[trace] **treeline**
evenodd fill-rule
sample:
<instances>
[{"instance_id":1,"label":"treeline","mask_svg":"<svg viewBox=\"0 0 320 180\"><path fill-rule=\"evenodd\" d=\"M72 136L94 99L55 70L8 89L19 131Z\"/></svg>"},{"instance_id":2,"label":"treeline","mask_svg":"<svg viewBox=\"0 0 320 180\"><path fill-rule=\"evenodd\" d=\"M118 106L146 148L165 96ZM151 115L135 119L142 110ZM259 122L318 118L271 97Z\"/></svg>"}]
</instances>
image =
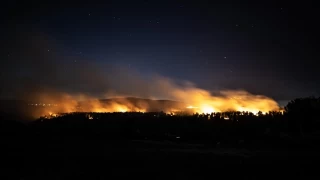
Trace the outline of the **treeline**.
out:
<instances>
[{"instance_id":1,"label":"treeline","mask_svg":"<svg viewBox=\"0 0 320 180\"><path fill-rule=\"evenodd\" d=\"M291 146L292 142L302 137L317 137L320 130L320 102L319 98L311 97L292 100L288 104L283 112L271 112L254 114L250 112L229 112L205 114L181 115L177 115L155 112L141 113L137 112L115 113L73 113L63 114L56 117L47 118L43 118L24 126L29 132L40 134L43 136L84 136L97 137L111 140L130 139L157 140L167 140L181 142L207 144L211 146L237 146L255 147L282 146ZM3 131L15 130L15 125L8 126L4 125ZM19 125L20 133L22 127ZM11 121L5 121L9 124Z\"/></svg>"}]
</instances>

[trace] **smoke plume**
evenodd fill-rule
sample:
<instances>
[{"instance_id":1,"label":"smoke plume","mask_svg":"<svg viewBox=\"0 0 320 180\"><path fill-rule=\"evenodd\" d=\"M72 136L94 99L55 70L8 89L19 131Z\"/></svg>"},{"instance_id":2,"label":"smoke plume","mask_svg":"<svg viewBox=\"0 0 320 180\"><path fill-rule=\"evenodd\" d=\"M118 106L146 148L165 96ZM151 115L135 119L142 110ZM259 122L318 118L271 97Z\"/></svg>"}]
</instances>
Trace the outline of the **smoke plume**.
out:
<instances>
[{"instance_id":1,"label":"smoke plume","mask_svg":"<svg viewBox=\"0 0 320 180\"><path fill-rule=\"evenodd\" d=\"M135 97L153 99L167 99L184 103L177 105L177 109L192 107L195 111L204 112L237 110L254 112L276 110L279 108L278 104L270 98L260 95L254 95L244 90L225 90L212 93L206 90L198 88L192 82L178 82L172 79L156 74L148 74L130 69L125 67L102 63L95 63L79 55L73 57L62 54L66 49L59 49L58 41L50 39L46 35L28 33L18 36L11 40L7 47L10 51L7 58L1 69L0 83L5 85L0 92L0 97L5 98L11 97L12 98L26 101L30 104L37 104L55 106L54 111L59 112L88 111L104 112L109 111L148 111L151 106L148 101L141 101L136 103L123 99L105 103L99 100L117 97ZM39 114L48 113L47 110L39 110L34 114L39 115ZM160 104L153 104L153 106L160 106Z\"/></svg>"}]
</instances>

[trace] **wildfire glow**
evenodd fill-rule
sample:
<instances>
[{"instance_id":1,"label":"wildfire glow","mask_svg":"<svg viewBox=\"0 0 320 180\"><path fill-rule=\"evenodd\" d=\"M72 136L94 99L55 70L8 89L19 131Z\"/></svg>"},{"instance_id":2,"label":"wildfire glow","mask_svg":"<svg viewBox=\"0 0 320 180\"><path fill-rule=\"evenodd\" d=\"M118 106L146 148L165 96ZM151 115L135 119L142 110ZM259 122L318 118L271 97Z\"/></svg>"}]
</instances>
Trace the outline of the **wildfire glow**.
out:
<instances>
[{"instance_id":1,"label":"wildfire glow","mask_svg":"<svg viewBox=\"0 0 320 180\"><path fill-rule=\"evenodd\" d=\"M214 108L210 106L206 105L202 105L200 111L202 113L208 114L211 113L215 112Z\"/></svg>"},{"instance_id":2,"label":"wildfire glow","mask_svg":"<svg viewBox=\"0 0 320 180\"><path fill-rule=\"evenodd\" d=\"M212 96L205 91L201 92L194 93L194 96L189 96L190 100L193 104L186 107L188 109L198 113L206 113L204 114L216 112L235 111L241 111L239 112L247 111L256 114L260 111L264 114L270 111L276 111L280 110L278 105L275 101L270 98L264 96L258 95L253 95L248 93L244 91L223 91L221 96Z\"/></svg>"},{"instance_id":3,"label":"wildfire glow","mask_svg":"<svg viewBox=\"0 0 320 180\"><path fill-rule=\"evenodd\" d=\"M196 87L192 85L179 86L168 79L161 78L155 80L152 85L148 87L148 91L153 92L169 99L173 100L177 104L165 104L153 101L153 102L137 100L137 102L133 102L124 98L120 98L106 102L102 102L98 98L90 97L83 95L72 95L65 93L56 92L52 93L41 93L36 96L35 101L31 102L36 106L31 106L37 108L41 111L36 113L39 115L48 115L50 110L52 113L51 117L55 113L84 112L138 112L161 111L173 114L178 114L178 112L199 113L209 114L215 112L238 111L247 111L256 114L260 111L264 113L271 111L279 111L280 109L277 103L271 98L261 95L254 95L248 92L242 90L224 91L216 92L214 95L208 91ZM40 105L40 102L45 102L46 106ZM79 103L79 99L83 102L84 103Z\"/></svg>"},{"instance_id":4,"label":"wildfire glow","mask_svg":"<svg viewBox=\"0 0 320 180\"><path fill-rule=\"evenodd\" d=\"M186 107L190 109L198 108L199 107L190 106Z\"/></svg>"}]
</instances>

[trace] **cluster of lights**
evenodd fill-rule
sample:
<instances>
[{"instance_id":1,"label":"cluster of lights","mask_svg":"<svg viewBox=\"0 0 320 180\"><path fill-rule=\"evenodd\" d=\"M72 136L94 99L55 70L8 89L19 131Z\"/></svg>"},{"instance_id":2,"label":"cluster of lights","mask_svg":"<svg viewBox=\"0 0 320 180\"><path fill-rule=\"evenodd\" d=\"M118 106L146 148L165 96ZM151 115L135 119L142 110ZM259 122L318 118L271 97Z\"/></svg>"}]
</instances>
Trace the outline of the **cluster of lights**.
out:
<instances>
[{"instance_id":1,"label":"cluster of lights","mask_svg":"<svg viewBox=\"0 0 320 180\"><path fill-rule=\"evenodd\" d=\"M44 104L41 103L37 104L28 104L28 106L59 106L56 104Z\"/></svg>"}]
</instances>

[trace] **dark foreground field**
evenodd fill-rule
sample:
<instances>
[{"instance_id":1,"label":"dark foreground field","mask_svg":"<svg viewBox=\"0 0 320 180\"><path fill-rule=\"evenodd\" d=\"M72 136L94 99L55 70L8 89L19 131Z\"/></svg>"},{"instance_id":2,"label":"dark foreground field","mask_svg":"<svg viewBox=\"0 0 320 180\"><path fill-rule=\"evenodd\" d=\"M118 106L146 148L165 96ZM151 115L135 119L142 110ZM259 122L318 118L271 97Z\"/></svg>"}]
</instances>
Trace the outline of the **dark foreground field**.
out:
<instances>
[{"instance_id":1,"label":"dark foreground field","mask_svg":"<svg viewBox=\"0 0 320 180\"><path fill-rule=\"evenodd\" d=\"M67 118L51 120L41 120L26 125L9 121L2 121L1 132L1 179L112 179L123 178L154 179L171 179L176 178L183 179L232 178L259 179L282 178L301 178L308 179L320 177L317 169L320 158L318 146L319 142L317 137L295 137L287 138L271 135L264 135L247 130L251 133L249 137L242 131L228 131L229 135L221 133L198 133L194 132L208 132L205 128L208 124L191 123L181 124L181 128L166 128L168 122L164 118L163 123L151 118L146 122L137 120L131 121L121 119L117 122L111 120L106 123L97 122L81 119L79 115L77 122ZM172 122L172 127L176 127L176 123L181 121ZM197 129L192 132L187 129ZM224 129L220 124L219 129Z\"/></svg>"}]
</instances>

